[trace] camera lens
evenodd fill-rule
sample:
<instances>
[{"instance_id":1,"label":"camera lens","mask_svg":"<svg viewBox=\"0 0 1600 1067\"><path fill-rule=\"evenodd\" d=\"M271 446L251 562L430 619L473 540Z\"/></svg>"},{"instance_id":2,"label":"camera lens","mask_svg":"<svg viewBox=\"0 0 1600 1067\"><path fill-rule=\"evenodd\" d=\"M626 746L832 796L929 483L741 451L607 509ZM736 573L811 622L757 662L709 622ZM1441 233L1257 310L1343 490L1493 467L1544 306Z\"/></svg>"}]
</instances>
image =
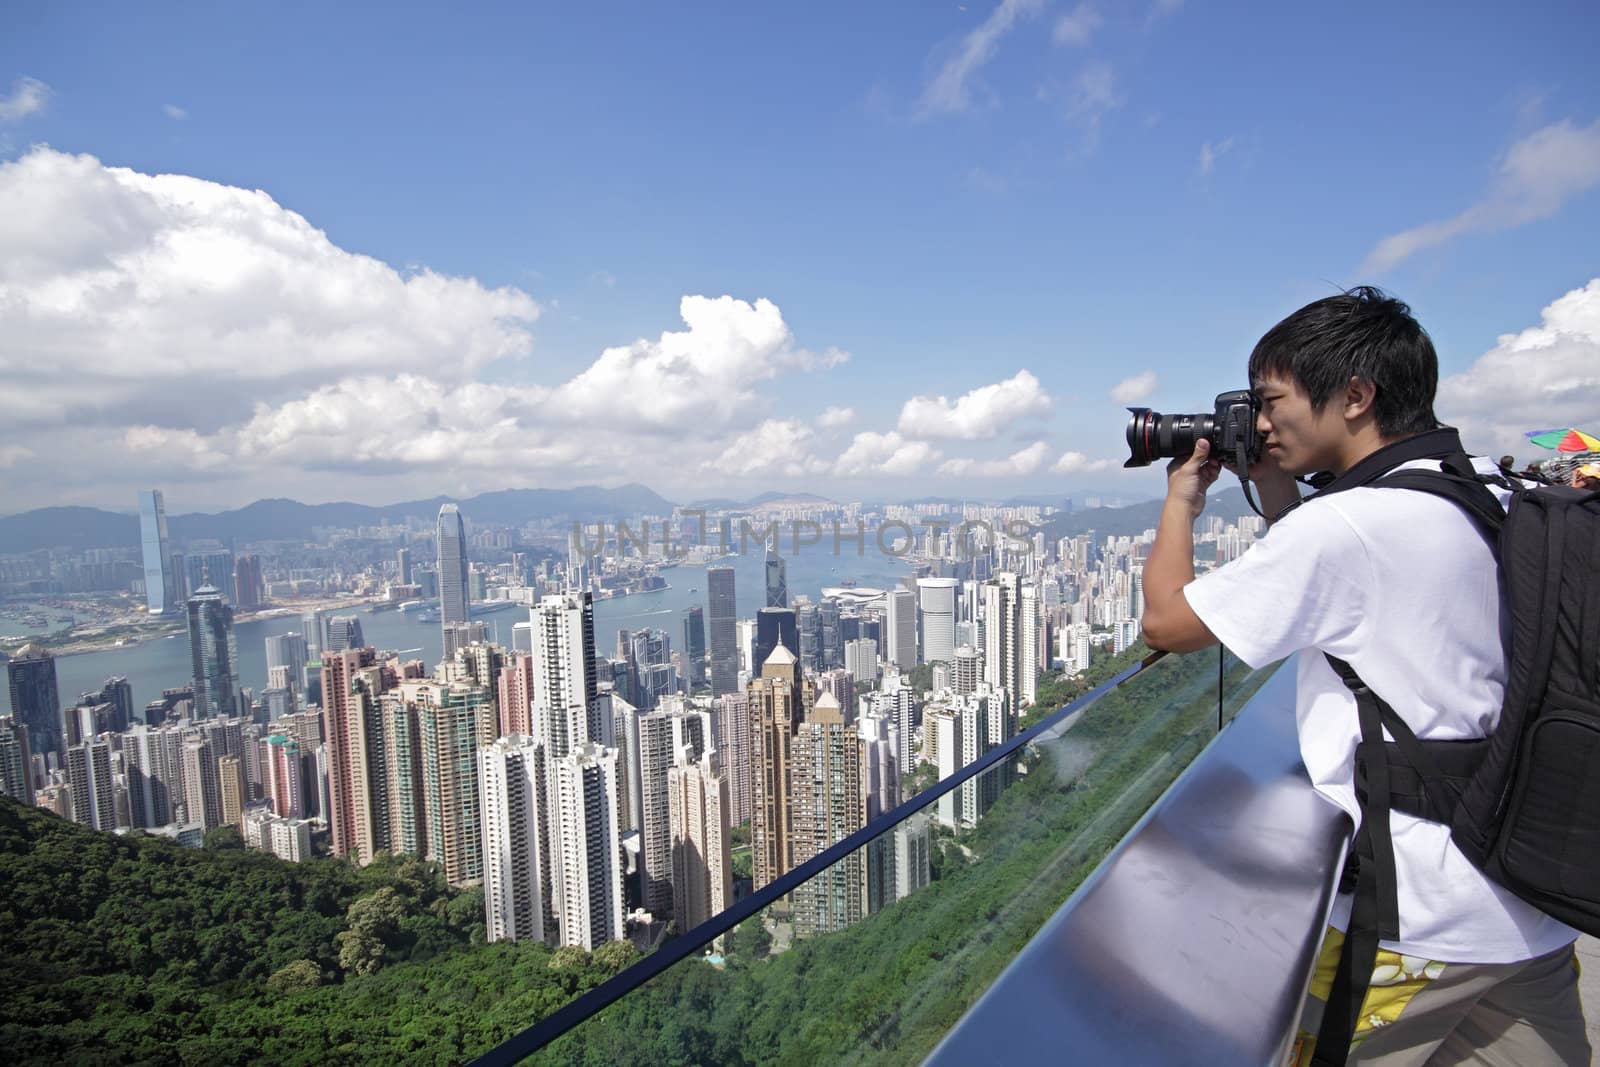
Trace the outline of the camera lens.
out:
<instances>
[{"instance_id":1,"label":"camera lens","mask_svg":"<svg viewBox=\"0 0 1600 1067\"><path fill-rule=\"evenodd\" d=\"M1163 415L1146 408L1130 408L1131 416L1126 433L1131 456L1124 464L1125 468L1146 466L1158 459L1192 455L1197 439L1214 437L1214 416L1203 414Z\"/></svg>"}]
</instances>

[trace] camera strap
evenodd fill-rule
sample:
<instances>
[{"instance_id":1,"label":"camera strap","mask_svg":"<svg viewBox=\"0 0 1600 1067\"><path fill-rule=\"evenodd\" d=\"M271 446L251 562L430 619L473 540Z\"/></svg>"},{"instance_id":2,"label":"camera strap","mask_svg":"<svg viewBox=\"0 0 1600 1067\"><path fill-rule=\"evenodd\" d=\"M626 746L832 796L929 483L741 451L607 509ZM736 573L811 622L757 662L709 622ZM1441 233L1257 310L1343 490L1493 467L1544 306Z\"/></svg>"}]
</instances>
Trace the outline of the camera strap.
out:
<instances>
[{"instance_id":1,"label":"camera strap","mask_svg":"<svg viewBox=\"0 0 1600 1067\"><path fill-rule=\"evenodd\" d=\"M1447 471L1462 477L1476 478L1456 429L1451 427L1440 427L1386 445L1374 451L1339 476L1324 471L1301 481L1316 490L1311 494L1292 502L1278 513L1274 520L1280 519L1304 503L1322 496L1369 484L1403 464L1421 459L1443 460Z\"/></svg>"}]
</instances>

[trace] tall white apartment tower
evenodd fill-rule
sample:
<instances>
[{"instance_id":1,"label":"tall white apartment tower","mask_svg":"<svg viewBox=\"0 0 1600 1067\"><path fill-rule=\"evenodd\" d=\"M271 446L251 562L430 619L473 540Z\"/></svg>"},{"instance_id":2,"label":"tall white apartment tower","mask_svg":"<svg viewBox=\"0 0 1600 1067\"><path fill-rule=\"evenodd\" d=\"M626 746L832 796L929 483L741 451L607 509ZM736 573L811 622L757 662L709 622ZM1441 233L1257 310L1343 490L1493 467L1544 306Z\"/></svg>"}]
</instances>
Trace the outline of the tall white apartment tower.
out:
<instances>
[{"instance_id":1,"label":"tall white apartment tower","mask_svg":"<svg viewBox=\"0 0 1600 1067\"><path fill-rule=\"evenodd\" d=\"M678 717L665 709L637 716L638 760L640 795L640 875L643 907L659 918L673 912L674 897L673 872L673 839L671 830L668 778L675 758L674 729ZM680 929L687 929L680 920Z\"/></svg>"},{"instance_id":2,"label":"tall white apartment tower","mask_svg":"<svg viewBox=\"0 0 1600 1067\"><path fill-rule=\"evenodd\" d=\"M937 578L917 579L922 644L921 663L949 662L954 649L956 591L959 584L955 579Z\"/></svg>"},{"instance_id":3,"label":"tall white apartment tower","mask_svg":"<svg viewBox=\"0 0 1600 1067\"><path fill-rule=\"evenodd\" d=\"M478 784L481 798L483 872L487 939L491 941L543 940L545 936L546 871L541 859L539 843L545 793L543 748L537 741L524 735L503 736L477 753Z\"/></svg>"},{"instance_id":4,"label":"tall white apartment tower","mask_svg":"<svg viewBox=\"0 0 1600 1067\"><path fill-rule=\"evenodd\" d=\"M587 743L554 761L557 833L553 851L559 856L560 909L559 924L561 945L579 945L588 951L625 935L617 804L618 751Z\"/></svg>"},{"instance_id":5,"label":"tall white apartment tower","mask_svg":"<svg viewBox=\"0 0 1600 1067\"><path fill-rule=\"evenodd\" d=\"M534 736L545 745L547 758L556 760L604 736L596 672L592 598L589 592L545 596L530 610L534 661L534 688L532 712Z\"/></svg>"}]
</instances>

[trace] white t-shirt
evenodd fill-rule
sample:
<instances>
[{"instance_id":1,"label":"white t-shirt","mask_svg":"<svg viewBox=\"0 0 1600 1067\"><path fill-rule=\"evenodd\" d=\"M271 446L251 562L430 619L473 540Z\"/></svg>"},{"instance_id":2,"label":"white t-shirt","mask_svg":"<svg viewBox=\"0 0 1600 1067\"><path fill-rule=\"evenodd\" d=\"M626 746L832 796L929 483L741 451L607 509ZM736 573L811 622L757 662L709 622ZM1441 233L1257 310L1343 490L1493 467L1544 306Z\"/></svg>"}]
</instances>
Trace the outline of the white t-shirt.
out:
<instances>
[{"instance_id":1,"label":"white t-shirt","mask_svg":"<svg viewBox=\"0 0 1600 1067\"><path fill-rule=\"evenodd\" d=\"M1354 788L1353 755L1360 734L1354 698L1320 653L1326 651L1348 662L1368 685L1401 715L1421 739L1461 739L1485 736L1498 720L1505 678L1497 573L1492 553L1466 514L1448 500L1411 490L1355 488L1305 503L1281 520L1244 556L1184 587L1191 608L1222 643L1254 668L1308 649L1298 660L1297 725L1302 757L1315 788L1361 821ZM1450 840L1449 827L1391 811L1401 938L1382 947L1439 962L1513 963L1545 954L1573 941L1578 933L1485 878ZM1344 927L1350 906L1346 897L1335 911L1335 924ZM1419 461L1405 466L1438 466L1437 462Z\"/></svg>"}]
</instances>

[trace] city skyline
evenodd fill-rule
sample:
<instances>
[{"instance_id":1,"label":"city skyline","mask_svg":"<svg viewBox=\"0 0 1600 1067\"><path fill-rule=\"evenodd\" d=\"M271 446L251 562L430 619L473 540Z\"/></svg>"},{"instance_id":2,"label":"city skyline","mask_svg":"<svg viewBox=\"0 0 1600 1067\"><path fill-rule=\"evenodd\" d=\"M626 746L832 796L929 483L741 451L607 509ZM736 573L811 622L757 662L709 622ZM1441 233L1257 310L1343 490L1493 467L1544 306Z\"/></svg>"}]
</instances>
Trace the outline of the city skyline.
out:
<instances>
[{"instance_id":1,"label":"city skyline","mask_svg":"<svg viewBox=\"0 0 1600 1067\"><path fill-rule=\"evenodd\" d=\"M1523 8L1513 35L1489 4L1452 8L1448 50L1432 13L1373 8L1383 33L1358 32L1359 13L1332 30L1314 12L1008 1L938 9L851 11L853 47L839 48L836 8L735 18L645 10L624 21L517 10L452 13L400 6L378 30L356 12L333 12L308 36L293 18L31 8L0 48L0 359L16 416L0 434L10 507L119 501L117 487L157 484L199 510L279 496L372 501L505 487L646 484L677 499L778 487L837 496L1159 490L1159 471L1121 472L1124 404L1191 413L1239 382L1252 341L1292 308L1349 284L1380 283L1412 303L1441 350L1440 412L1478 452L1531 458L1524 431L1594 421L1600 279L1576 234L1600 224L1600 99L1570 7ZM1243 48L1256 58L1245 76L1218 77L1215 58ZM262 101L286 64L310 74ZM685 79L670 56L715 54ZM389 61L430 72L422 79L388 79ZM247 57L225 45L246 33L264 46ZM834 78L805 78L825 56Z\"/></svg>"}]
</instances>

